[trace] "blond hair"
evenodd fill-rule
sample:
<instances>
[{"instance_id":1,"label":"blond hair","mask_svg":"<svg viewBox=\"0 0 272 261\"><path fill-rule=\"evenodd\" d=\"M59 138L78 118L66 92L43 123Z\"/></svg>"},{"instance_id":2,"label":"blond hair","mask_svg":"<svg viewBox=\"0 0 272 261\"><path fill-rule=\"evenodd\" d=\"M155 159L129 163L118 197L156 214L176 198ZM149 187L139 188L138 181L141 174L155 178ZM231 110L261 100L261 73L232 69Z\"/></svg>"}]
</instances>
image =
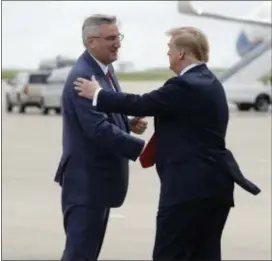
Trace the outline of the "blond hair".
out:
<instances>
[{"instance_id":1,"label":"blond hair","mask_svg":"<svg viewBox=\"0 0 272 261\"><path fill-rule=\"evenodd\" d=\"M178 28L174 28L166 32L167 35L173 37L173 41L176 48L179 49L183 49L185 53L189 55L193 55L197 60L204 62L208 62L209 58L209 44L206 35L200 30L194 27L180 27Z\"/></svg>"}]
</instances>

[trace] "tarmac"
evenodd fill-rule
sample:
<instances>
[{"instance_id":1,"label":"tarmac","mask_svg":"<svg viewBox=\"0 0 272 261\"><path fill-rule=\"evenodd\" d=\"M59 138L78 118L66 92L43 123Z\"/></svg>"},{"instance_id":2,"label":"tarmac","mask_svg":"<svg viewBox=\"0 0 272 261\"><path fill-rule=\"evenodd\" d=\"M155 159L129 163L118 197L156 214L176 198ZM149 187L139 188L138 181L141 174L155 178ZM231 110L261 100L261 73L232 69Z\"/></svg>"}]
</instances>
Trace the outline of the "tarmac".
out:
<instances>
[{"instance_id":1,"label":"tarmac","mask_svg":"<svg viewBox=\"0 0 272 261\"><path fill-rule=\"evenodd\" d=\"M6 114L3 100L2 111L2 260L60 260L65 238L63 229L60 202L60 187L52 181L61 155L61 143L62 125L61 116L53 114L46 116L42 115L38 109L31 108L24 114L20 114L16 111ZM232 150L246 176L261 187L262 193L255 197L236 186L235 195L236 206L232 209L224 231L222 242L223 260L271 260L271 133L271 113L239 112L231 106L229 129L227 135L227 147ZM160 184L154 168L143 170L138 162L131 162L130 181L129 189L126 200L122 207L112 210L104 243L99 260L151 260L155 231L155 221ZM161 83L143 82L141 83L122 83L123 90L127 92L142 93L158 87ZM153 123L152 118L148 118L149 128L142 136L145 140L149 139L153 132Z\"/></svg>"}]
</instances>

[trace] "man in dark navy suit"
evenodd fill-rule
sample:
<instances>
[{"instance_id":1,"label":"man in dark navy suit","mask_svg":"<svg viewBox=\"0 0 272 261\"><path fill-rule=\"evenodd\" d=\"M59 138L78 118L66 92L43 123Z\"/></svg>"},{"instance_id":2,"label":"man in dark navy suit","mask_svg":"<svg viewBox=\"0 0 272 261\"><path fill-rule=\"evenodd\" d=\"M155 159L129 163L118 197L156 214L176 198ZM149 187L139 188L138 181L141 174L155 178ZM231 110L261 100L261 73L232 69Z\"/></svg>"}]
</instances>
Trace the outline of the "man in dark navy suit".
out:
<instances>
[{"instance_id":1,"label":"man in dark navy suit","mask_svg":"<svg viewBox=\"0 0 272 261\"><path fill-rule=\"evenodd\" d=\"M63 129L63 152L55 178L62 188L62 208L64 219L64 227L66 234L66 242L62 260L68 261L81 260L97 260L103 241L109 216L110 208L122 206L126 195L128 186L129 160L135 161L144 147L144 141L129 134L130 130L138 134L142 134L146 127L146 122L138 117L129 121L125 115L117 113L99 113L92 106L92 102L85 98L79 97L74 89L73 83L77 77L90 78L94 74L102 87L111 92L120 92L120 87L114 73L111 63L116 60L119 47L123 36L119 33L115 16L95 15L85 20L82 30L83 43L87 49L79 58L70 73L65 84L62 99Z\"/></svg>"},{"instance_id":2,"label":"man in dark navy suit","mask_svg":"<svg viewBox=\"0 0 272 261\"><path fill-rule=\"evenodd\" d=\"M149 116L155 116L155 133L140 157L141 162L144 167L152 166L155 162L161 185L159 207L157 217L157 226L155 244L153 254L153 260L221 260L221 240L222 232L230 210L234 203L233 193L235 182L249 192L255 195L260 192L259 188L245 178L232 154L225 146L225 139L229 117L228 106L224 90L221 84L205 64L208 60L209 48L207 39L201 31L191 26L170 30L169 55L170 69L178 75L170 79L160 88L142 95L109 92L101 88L95 78L91 81L81 78L75 80L75 89L79 91L79 96L93 99L93 104L97 106L97 110L104 112L116 112L130 115Z\"/></svg>"}]
</instances>

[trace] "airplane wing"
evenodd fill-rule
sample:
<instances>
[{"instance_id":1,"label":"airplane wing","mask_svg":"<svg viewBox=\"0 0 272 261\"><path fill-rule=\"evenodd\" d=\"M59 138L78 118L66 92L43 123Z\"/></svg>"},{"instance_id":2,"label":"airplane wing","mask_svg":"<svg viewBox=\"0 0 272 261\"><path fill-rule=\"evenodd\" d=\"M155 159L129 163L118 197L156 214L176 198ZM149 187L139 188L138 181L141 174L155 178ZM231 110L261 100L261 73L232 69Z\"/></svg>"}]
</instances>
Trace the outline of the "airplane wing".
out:
<instances>
[{"instance_id":1,"label":"airplane wing","mask_svg":"<svg viewBox=\"0 0 272 261\"><path fill-rule=\"evenodd\" d=\"M217 14L206 12L201 11L203 10L197 9L192 5L191 1L178 1L178 11L182 14L188 15L201 17L208 18L225 21L235 22L242 23L250 25L257 25L263 27L267 27L271 28L271 22L267 22L263 21L248 19L231 17L218 14Z\"/></svg>"}]
</instances>

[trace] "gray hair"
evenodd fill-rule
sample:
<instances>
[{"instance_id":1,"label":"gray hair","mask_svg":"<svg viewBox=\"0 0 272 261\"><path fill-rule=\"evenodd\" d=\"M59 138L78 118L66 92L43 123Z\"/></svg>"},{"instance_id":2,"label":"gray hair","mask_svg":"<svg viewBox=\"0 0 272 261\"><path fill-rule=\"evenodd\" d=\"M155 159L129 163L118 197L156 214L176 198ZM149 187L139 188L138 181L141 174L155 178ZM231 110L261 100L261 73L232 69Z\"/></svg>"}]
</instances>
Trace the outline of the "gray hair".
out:
<instances>
[{"instance_id":1,"label":"gray hair","mask_svg":"<svg viewBox=\"0 0 272 261\"><path fill-rule=\"evenodd\" d=\"M85 19L85 20L82 27L82 37L83 43L86 48L87 44L87 39L89 35L98 36L98 29L100 25L105 24L116 24L117 22L116 16L107 15L101 14L95 14Z\"/></svg>"}]
</instances>

